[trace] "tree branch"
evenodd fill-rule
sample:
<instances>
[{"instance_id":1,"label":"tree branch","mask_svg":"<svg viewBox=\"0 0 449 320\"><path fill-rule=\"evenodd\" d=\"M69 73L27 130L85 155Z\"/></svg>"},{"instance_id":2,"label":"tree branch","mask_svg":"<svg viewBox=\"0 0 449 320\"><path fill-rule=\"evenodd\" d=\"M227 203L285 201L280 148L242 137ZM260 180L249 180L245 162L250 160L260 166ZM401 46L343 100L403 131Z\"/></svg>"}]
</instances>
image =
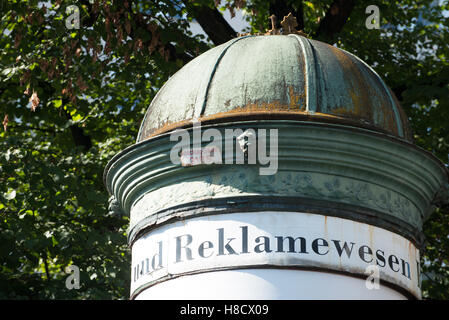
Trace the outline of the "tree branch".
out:
<instances>
[{"instance_id":1,"label":"tree branch","mask_svg":"<svg viewBox=\"0 0 449 320\"><path fill-rule=\"evenodd\" d=\"M291 13L296 18L298 25L296 30L304 30L304 22L303 5L302 1L296 1L294 2L297 8L295 9L290 1L282 0L272 0L269 7L270 15L274 14L277 18L277 28L281 28L280 23L284 17ZM268 29L272 28L271 21L267 20Z\"/></svg>"},{"instance_id":2,"label":"tree branch","mask_svg":"<svg viewBox=\"0 0 449 320\"><path fill-rule=\"evenodd\" d=\"M85 151L87 151L92 147L92 143L91 138L90 136L84 134L84 132L81 128L74 124L70 126L71 133L74 140L75 145L78 146L83 147Z\"/></svg>"},{"instance_id":3,"label":"tree branch","mask_svg":"<svg viewBox=\"0 0 449 320\"><path fill-rule=\"evenodd\" d=\"M45 269L47 280L48 281L50 281L50 274L48 264L48 260L47 262L48 257L46 253L44 252L43 262L44 262Z\"/></svg>"},{"instance_id":4,"label":"tree branch","mask_svg":"<svg viewBox=\"0 0 449 320\"><path fill-rule=\"evenodd\" d=\"M8 124L8 128L13 129L33 130L51 133L54 135L56 134L56 130L52 129L48 129L44 128L35 127L27 125L23 125L13 124L12 125Z\"/></svg>"},{"instance_id":5,"label":"tree branch","mask_svg":"<svg viewBox=\"0 0 449 320\"><path fill-rule=\"evenodd\" d=\"M99 16L99 12L94 13L92 4L91 4L89 0L79 0L80 3L87 6L88 17L84 18L82 22L83 27L90 27L94 25Z\"/></svg>"},{"instance_id":6,"label":"tree branch","mask_svg":"<svg viewBox=\"0 0 449 320\"><path fill-rule=\"evenodd\" d=\"M353 9L355 4L355 0L333 0L335 1L331 4L313 37L327 42L331 42L334 38L335 34L339 33L342 29L350 15Z\"/></svg>"},{"instance_id":7,"label":"tree branch","mask_svg":"<svg viewBox=\"0 0 449 320\"><path fill-rule=\"evenodd\" d=\"M399 101L403 101L403 93L407 88L408 87L404 84L401 84L393 88L391 88L396 97Z\"/></svg>"},{"instance_id":8,"label":"tree branch","mask_svg":"<svg viewBox=\"0 0 449 320\"><path fill-rule=\"evenodd\" d=\"M74 141L75 145L81 147L86 151L88 151L92 146L92 141L91 137L85 134L83 129L81 128L76 124L72 124L69 128L70 128L71 134ZM68 112L64 111L65 115L66 115L67 119L72 120L71 116ZM67 98L63 98L63 105L64 105L68 103L68 99Z\"/></svg>"},{"instance_id":9,"label":"tree branch","mask_svg":"<svg viewBox=\"0 0 449 320\"><path fill-rule=\"evenodd\" d=\"M189 5L188 1L184 1L185 5L189 7L189 12L192 16L200 25L204 31L215 45L219 45L228 41L236 37L237 35L236 31L232 28L224 18L220 12L215 8L211 8L205 5L201 6L193 6Z\"/></svg>"},{"instance_id":10,"label":"tree branch","mask_svg":"<svg viewBox=\"0 0 449 320\"><path fill-rule=\"evenodd\" d=\"M174 62L179 59L185 64L194 58L194 54L188 54L188 52L177 52L176 47L170 43L163 44L159 40L156 47L155 45L154 51L159 53L162 48L166 52L168 52L168 61ZM149 30L148 25L151 20L150 16L142 13L135 13L132 9L131 4L128 8L128 11L132 16L137 28L141 28L144 30ZM131 28L129 36L135 40L135 32L134 28ZM144 43L145 46L149 46L152 41L152 38ZM148 17L148 21L144 21L143 16Z\"/></svg>"}]
</instances>

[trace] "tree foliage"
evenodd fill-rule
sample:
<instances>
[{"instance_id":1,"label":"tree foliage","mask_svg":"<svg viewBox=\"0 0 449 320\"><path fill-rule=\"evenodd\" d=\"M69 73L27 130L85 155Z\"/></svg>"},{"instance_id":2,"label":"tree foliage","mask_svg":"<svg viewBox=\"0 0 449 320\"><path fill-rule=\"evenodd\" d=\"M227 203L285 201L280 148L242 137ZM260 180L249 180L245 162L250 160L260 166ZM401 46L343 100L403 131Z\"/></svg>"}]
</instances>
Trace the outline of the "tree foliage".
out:
<instances>
[{"instance_id":1,"label":"tree foliage","mask_svg":"<svg viewBox=\"0 0 449 320\"><path fill-rule=\"evenodd\" d=\"M448 8L448 1L371 1L331 0L321 1L263 0L189 1L95 0L71 1L3 0L0 4L1 15L0 64L0 115L4 129L0 134L0 286L0 298L21 299L73 298L82 299L116 299L129 297L130 262L126 241L127 218L109 214L107 208L107 194L102 181L103 168L113 155L133 143L145 111L157 91L172 74L197 55L236 36L236 32L223 17L223 11L242 9L253 33L264 32L271 27L269 17L272 13L280 17L292 12L296 17L300 28L313 38L333 44L355 54L374 67L396 94L410 119L416 143L448 164L449 142L449 19L443 15ZM425 227L427 242L423 257L425 278L423 290L425 297L449 299L449 208L436 209ZM65 286L65 267L76 264L81 270L81 289L68 290ZM380 29L367 29L365 8L373 3L380 8ZM70 25L73 5L79 9L80 29L75 29ZM192 34L188 26L195 19L206 33L207 37Z\"/></svg>"}]
</instances>

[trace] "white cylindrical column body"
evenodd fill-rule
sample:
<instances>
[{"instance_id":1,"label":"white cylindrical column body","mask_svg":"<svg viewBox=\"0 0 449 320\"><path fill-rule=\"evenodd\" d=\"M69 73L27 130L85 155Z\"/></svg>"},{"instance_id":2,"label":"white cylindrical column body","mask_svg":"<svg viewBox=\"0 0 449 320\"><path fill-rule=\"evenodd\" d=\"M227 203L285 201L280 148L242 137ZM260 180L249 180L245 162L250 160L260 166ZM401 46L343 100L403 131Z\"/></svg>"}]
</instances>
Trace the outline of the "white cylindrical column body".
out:
<instances>
[{"instance_id":1,"label":"white cylindrical column body","mask_svg":"<svg viewBox=\"0 0 449 320\"><path fill-rule=\"evenodd\" d=\"M132 291L135 299L406 299L411 291L419 297L418 278L419 252L410 241L390 231L363 223L341 218L300 212L278 212L262 211L203 216L164 225L140 237L132 246Z\"/></svg>"}]
</instances>

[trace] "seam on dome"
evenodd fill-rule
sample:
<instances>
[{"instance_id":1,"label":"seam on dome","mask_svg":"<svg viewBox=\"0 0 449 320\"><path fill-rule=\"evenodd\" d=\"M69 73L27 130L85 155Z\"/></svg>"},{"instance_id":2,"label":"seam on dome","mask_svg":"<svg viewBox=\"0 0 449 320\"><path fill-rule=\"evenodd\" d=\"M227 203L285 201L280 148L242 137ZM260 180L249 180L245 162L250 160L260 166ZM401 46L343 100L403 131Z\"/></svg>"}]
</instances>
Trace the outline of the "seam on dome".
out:
<instances>
[{"instance_id":1,"label":"seam on dome","mask_svg":"<svg viewBox=\"0 0 449 320\"><path fill-rule=\"evenodd\" d=\"M198 106L196 104L194 112L194 117L197 118L203 115L205 111L206 107L208 94L210 87L212 81L219 64L229 48L236 42L249 37L256 37L253 35L247 35L249 36L244 36L233 40L223 49L218 58L214 66L208 81L204 94L203 101L199 114L198 114L197 110Z\"/></svg>"},{"instance_id":2,"label":"seam on dome","mask_svg":"<svg viewBox=\"0 0 449 320\"><path fill-rule=\"evenodd\" d=\"M295 37L299 43L303 54L304 63L305 81L306 103L306 112L317 112L317 78L316 65L314 51L313 47L307 38L294 34L288 35ZM312 107L312 110L309 108Z\"/></svg>"}]
</instances>

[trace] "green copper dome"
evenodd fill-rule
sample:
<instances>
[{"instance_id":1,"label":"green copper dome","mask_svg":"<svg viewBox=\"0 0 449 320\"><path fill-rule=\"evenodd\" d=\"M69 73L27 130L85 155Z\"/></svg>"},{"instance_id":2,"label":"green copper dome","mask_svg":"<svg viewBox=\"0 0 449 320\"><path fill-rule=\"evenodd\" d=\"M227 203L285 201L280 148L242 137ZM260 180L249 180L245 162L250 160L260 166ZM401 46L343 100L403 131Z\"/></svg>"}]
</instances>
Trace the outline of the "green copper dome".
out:
<instances>
[{"instance_id":1,"label":"green copper dome","mask_svg":"<svg viewBox=\"0 0 449 320\"><path fill-rule=\"evenodd\" d=\"M137 141L142 141L158 134L189 125L193 119L210 122L237 121L260 119L286 120L296 119L323 122L342 122L349 126L362 127L382 132L411 141L411 135L406 116L393 94L378 75L364 62L350 53L322 42L311 40L299 35L248 36L237 38L207 51L187 64L170 78L153 99L141 126Z\"/></svg>"}]
</instances>

